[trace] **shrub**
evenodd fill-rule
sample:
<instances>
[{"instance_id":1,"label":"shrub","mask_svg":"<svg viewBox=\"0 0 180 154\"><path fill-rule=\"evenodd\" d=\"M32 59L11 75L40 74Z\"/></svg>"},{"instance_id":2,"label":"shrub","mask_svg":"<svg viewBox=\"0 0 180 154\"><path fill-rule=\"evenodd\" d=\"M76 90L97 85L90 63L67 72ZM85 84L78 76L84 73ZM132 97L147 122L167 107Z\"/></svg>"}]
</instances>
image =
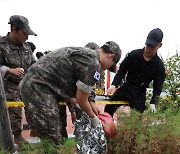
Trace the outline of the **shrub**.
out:
<instances>
[{"instance_id":1,"label":"shrub","mask_svg":"<svg viewBox=\"0 0 180 154\"><path fill-rule=\"evenodd\" d=\"M169 153L173 154L180 153L180 117L180 112L179 112L175 115L171 114L174 111L170 111L170 114L167 113L162 114L162 113L153 114L149 112L146 112L142 114L132 110L131 115L129 116L122 116L121 117L122 113L118 113L117 128L117 136L114 138L109 140L108 149L108 154L112 153L115 154L125 153L127 154L131 153L138 154L148 154L155 153L160 154Z\"/></svg>"}]
</instances>

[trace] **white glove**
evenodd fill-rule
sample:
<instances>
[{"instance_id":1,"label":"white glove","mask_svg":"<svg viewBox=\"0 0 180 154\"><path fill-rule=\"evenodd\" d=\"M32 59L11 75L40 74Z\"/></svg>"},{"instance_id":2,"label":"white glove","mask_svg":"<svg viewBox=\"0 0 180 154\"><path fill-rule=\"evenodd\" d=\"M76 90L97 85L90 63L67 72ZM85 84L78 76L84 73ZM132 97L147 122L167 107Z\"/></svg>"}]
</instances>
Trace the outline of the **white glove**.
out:
<instances>
[{"instance_id":1,"label":"white glove","mask_svg":"<svg viewBox=\"0 0 180 154\"><path fill-rule=\"evenodd\" d=\"M94 128L98 128L97 127L100 123L100 121L97 117L96 115L94 118L91 118L92 124Z\"/></svg>"},{"instance_id":2,"label":"white glove","mask_svg":"<svg viewBox=\"0 0 180 154\"><path fill-rule=\"evenodd\" d=\"M111 85L107 90L107 95L108 95L114 92L115 88L116 88L115 85Z\"/></svg>"},{"instance_id":3,"label":"white glove","mask_svg":"<svg viewBox=\"0 0 180 154\"><path fill-rule=\"evenodd\" d=\"M155 113L156 111L156 109L155 104L150 104L149 107L151 112Z\"/></svg>"}]
</instances>

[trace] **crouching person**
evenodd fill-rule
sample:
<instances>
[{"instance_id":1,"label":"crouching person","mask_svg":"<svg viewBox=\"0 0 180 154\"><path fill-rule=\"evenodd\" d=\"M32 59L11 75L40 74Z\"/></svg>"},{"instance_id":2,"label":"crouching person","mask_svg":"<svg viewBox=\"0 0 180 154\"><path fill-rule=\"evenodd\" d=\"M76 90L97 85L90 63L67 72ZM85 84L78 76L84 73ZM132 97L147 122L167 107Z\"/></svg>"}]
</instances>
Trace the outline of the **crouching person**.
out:
<instances>
[{"instance_id":1,"label":"crouching person","mask_svg":"<svg viewBox=\"0 0 180 154\"><path fill-rule=\"evenodd\" d=\"M99 120L93 111L88 101L88 97L92 90L94 85L100 78L100 71L107 69L114 69L121 56L121 51L119 47L115 42L109 41L101 48L97 50L92 50L87 48L79 47L69 47L61 48L50 53L45 56L38 61L30 68L25 76L21 82L19 86L20 93L22 100L25 104L25 112L28 124L35 129L38 134L39 138L47 138L51 140L53 144L59 145L61 141L61 133L60 116L58 106L59 101L64 100L68 101L70 97L71 98L76 98L77 102L81 108L91 119L92 123L95 128L100 124Z\"/></svg>"}]
</instances>

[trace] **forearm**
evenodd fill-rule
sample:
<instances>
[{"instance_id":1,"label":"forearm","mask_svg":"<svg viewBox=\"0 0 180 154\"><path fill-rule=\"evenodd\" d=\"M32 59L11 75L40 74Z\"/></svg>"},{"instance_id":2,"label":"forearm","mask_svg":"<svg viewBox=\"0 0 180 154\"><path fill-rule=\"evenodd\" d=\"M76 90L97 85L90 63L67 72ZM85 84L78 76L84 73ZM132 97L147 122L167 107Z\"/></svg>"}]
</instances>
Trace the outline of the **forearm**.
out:
<instances>
[{"instance_id":1,"label":"forearm","mask_svg":"<svg viewBox=\"0 0 180 154\"><path fill-rule=\"evenodd\" d=\"M83 103L78 103L82 110L88 114L92 119L93 117L94 119L95 115L91 107L91 106L88 101Z\"/></svg>"},{"instance_id":2,"label":"forearm","mask_svg":"<svg viewBox=\"0 0 180 154\"><path fill-rule=\"evenodd\" d=\"M75 113L74 105L70 102L66 102L69 110L71 113L71 115L74 111Z\"/></svg>"},{"instance_id":3,"label":"forearm","mask_svg":"<svg viewBox=\"0 0 180 154\"><path fill-rule=\"evenodd\" d=\"M95 102L95 96L96 98L95 89L93 89L93 90L89 96L88 99L89 102Z\"/></svg>"},{"instance_id":4,"label":"forearm","mask_svg":"<svg viewBox=\"0 0 180 154\"><path fill-rule=\"evenodd\" d=\"M116 88L121 84L123 77L124 79L125 73L121 72L123 71L118 71L118 72L115 76L113 81L111 85L117 86L116 87Z\"/></svg>"},{"instance_id":5,"label":"forearm","mask_svg":"<svg viewBox=\"0 0 180 154\"><path fill-rule=\"evenodd\" d=\"M159 99L159 97L161 93L161 89L159 87L158 89L154 89L153 91L153 95L151 99L150 104L157 104Z\"/></svg>"},{"instance_id":6,"label":"forearm","mask_svg":"<svg viewBox=\"0 0 180 154\"><path fill-rule=\"evenodd\" d=\"M165 69L163 68L160 72L159 70L159 75L158 73L153 83L153 95L151 100L150 103L155 104L157 104L159 97L162 91L164 80L165 82Z\"/></svg>"},{"instance_id":7,"label":"forearm","mask_svg":"<svg viewBox=\"0 0 180 154\"><path fill-rule=\"evenodd\" d=\"M88 114L92 119L93 117L94 119L95 115L93 111L89 102L88 101L89 94L84 93L84 92L78 89L77 88L76 99L76 100L82 110Z\"/></svg>"}]
</instances>

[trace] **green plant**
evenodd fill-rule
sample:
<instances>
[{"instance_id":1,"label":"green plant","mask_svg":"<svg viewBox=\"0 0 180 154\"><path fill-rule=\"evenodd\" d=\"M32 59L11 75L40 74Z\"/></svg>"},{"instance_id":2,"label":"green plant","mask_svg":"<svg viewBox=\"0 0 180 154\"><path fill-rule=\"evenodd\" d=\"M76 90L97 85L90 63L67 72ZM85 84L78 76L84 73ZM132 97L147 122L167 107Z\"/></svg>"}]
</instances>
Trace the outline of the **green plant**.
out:
<instances>
[{"instance_id":1,"label":"green plant","mask_svg":"<svg viewBox=\"0 0 180 154\"><path fill-rule=\"evenodd\" d=\"M67 154L74 154L76 151L77 150L76 147L77 142L73 139L68 139L63 143L65 144L61 145L58 151L59 154L64 154L62 153Z\"/></svg>"},{"instance_id":2,"label":"green plant","mask_svg":"<svg viewBox=\"0 0 180 154\"><path fill-rule=\"evenodd\" d=\"M170 95L171 97L171 99L176 100L178 96L178 94L180 91L180 56L176 55L174 56L173 56L165 60L164 62L166 73L166 79L164 83L164 86L163 91L164 91Z\"/></svg>"},{"instance_id":3,"label":"green plant","mask_svg":"<svg viewBox=\"0 0 180 154\"><path fill-rule=\"evenodd\" d=\"M9 154L11 153L7 151L0 148L0 154Z\"/></svg>"},{"instance_id":4,"label":"green plant","mask_svg":"<svg viewBox=\"0 0 180 154\"><path fill-rule=\"evenodd\" d=\"M108 154L115 153L115 154L124 153L128 154L131 153L133 154L156 153L160 154L169 153L173 154L180 153L180 117L180 112L178 112L174 116L172 108L168 110L167 110L163 113L159 112L155 114L153 114L149 112L145 112L141 114L133 110L132 111L130 116L122 116L122 113L118 113L117 126L117 136L114 138L109 140L108 147Z\"/></svg>"},{"instance_id":5,"label":"green plant","mask_svg":"<svg viewBox=\"0 0 180 154\"><path fill-rule=\"evenodd\" d=\"M43 153L49 154L53 154L57 152L57 150L54 145L50 143L48 139L41 139L41 142L37 144L26 144L22 145L18 151L19 151L19 154L33 154L31 153L36 154L45 154Z\"/></svg>"}]
</instances>

